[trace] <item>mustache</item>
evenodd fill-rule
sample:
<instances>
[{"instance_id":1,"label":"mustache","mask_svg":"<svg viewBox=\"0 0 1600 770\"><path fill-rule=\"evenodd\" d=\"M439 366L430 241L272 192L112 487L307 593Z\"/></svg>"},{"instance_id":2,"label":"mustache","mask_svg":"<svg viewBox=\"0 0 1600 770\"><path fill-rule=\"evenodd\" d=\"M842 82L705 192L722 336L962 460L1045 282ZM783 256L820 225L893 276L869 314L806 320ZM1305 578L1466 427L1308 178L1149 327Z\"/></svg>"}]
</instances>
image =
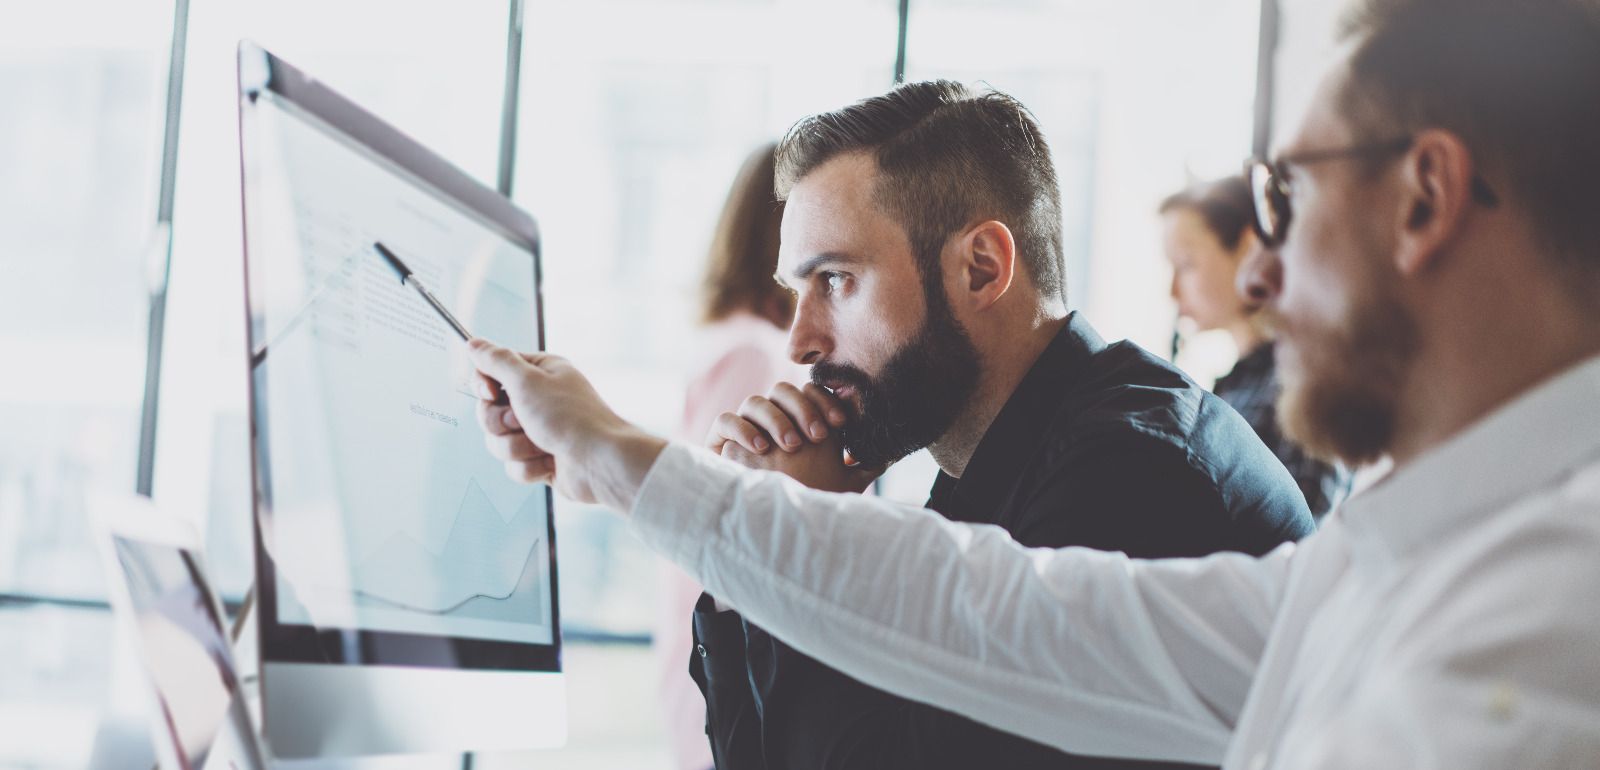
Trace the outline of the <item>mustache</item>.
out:
<instances>
[{"instance_id":1,"label":"mustache","mask_svg":"<svg viewBox=\"0 0 1600 770\"><path fill-rule=\"evenodd\" d=\"M1250 315L1250 319L1258 329L1271 338L1275 338L1284 330L1286 325L1281 315L1269 308L1263 307L1258 309Z\"/></svg>"},{"instance_id":2,"label":"mustache","mask_svg":"<svg viewBox=\"0 0 1600 770\"><path fill-rule=\"evenodd\" d=\"M828 388L846 385L853 387L864 396L873 386L871 377L864 371L848 364L820 361L812 365L810 376L811 381L820 387Z\"/></svg>"}]
</instances>

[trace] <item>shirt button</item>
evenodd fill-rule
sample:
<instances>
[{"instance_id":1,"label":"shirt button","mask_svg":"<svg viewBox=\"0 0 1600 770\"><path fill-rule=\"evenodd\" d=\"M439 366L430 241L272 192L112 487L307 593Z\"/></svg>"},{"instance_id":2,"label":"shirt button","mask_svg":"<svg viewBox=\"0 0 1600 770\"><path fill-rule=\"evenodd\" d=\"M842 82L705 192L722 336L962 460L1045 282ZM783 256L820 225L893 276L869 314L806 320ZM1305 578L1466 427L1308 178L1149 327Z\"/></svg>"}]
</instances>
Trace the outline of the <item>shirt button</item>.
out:
<instances>
[{"instance_id":1,"label":"shirt button","mask_svg":"<svg viewBox=\"0 0 1600 770\"><path fill-rule=\"evenodd\" d=\"M706 647L702 644L696 644L696 651L700 658L706 658L708 654Z\"/></svg>"}]
</instances>

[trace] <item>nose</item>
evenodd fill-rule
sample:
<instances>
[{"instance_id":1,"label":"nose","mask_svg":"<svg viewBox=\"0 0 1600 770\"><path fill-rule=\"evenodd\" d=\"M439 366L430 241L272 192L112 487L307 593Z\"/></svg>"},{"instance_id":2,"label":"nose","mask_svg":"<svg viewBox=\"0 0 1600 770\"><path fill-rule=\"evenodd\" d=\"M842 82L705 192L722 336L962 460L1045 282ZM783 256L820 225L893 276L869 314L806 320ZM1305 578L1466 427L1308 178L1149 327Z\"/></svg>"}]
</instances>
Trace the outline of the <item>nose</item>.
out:
<instances>
[{"instance_id":1,"label":"nose","mask_svg":"<svg viewBox=\"0 0 1600 770\"><path fill-rule=\"evenodd\" d=\"M1235 284L1236 292L1249 307L1258 308L1267 304L1274 300L1282 290L1283 270L1278 254L1275 250L1258 246L1251 251L1240 265Z\"/></svg>"},{"instance_id":2,"label":"nose","mask_svg":"<svg viewBox=\"0 0 1600 770\"><path fill-rule=\"evenodd\" d=\"M831 351L832 345L831 336L827 333L826 322L823 314L803 295L796 303L794 319L789 331L788 350L790 359L798 364L810 366L823 358Z\"/></svg>"}]
</instances>

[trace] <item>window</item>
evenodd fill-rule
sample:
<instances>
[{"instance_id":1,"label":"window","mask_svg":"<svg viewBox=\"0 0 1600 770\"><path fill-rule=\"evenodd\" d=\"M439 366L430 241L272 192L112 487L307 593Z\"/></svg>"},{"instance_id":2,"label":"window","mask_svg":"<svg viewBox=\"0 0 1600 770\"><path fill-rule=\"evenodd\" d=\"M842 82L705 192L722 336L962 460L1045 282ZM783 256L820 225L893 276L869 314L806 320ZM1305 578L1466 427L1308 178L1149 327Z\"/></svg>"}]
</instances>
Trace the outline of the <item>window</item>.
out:
<instances>
[{"instance_id":1,"label":"window","mask_svg":"<svg viewBox=\"0 0 1600 770\"><path fill-rule=\"evenodd\" d=\"M1193 181L1236 173L1250 148L1258 5L1254 0L1223 0L1208 3L1168 0L1136 4L1087 0L1060 3L1020 2L1002 6L970 0L917 0L909 17L906 72L907 80L942 78L985 84L1016 97L1034 113L1050 145L1061 189L1066 271L1070 307L1083 311L1108 342L1127 337L1163 358L1171 351L1175 310L1168 296L1169 272L1161 251L1157 208L1162 198ZM885 496L916 504L925 503L936 466L924 451L891 468L880 487ZM1231 365L1231 343L1215 334L1187 345L1182 365L1206 383ZM1005 29L1004 35L973 35L975 29Z\"/></svg>"},{"instance_id":2,"label":"window","mask_svg":"<svg viewBox=\"0 0 1600 770\"><path fill-rule=\"evenodd\" d=\"M543 232L548 340L553 349L577 362L621 414L661 434L678 429L695 321L694 299L715 222L739 164L760 143L776 140L797 118L882 91L892 84L898 11L892 1L654 2L607 0L587 3L532 2L527 15L516 200L539 219ZM567 503L558 506L564 625L631 636L646 634L653 613L656 558L635 541L617 516Z\"/></svg>"},{"instance_id":3,"label":"window","mask_svg":"<svg viewBox=\"0 0 1600 770\"><path fill-rule=\"evenodd\" d=\"M6 236L0 297L0 497L0 594L52 597L64 601L97 601L104 596L98 556L89 535L88 502L97 492L132 492L135 483L149 300L146 266L165 258L164 239L156 224L166 76L174 4L157 0L30 5L27 17L0 25L0 102L10 105L0 129L0 232ZM84 766L102 705L111 691L104 644L109 624L105 613L0 603L0 747L0 765Z\"/></svg>"},{"instance_id":4,"label":"window","mask_svg":"<svg viewBox=\"0 0 1600 770\"><path fill-rule=\"evenodd\" d=\"M39 5L29 23L0 26L0 101L29 106L0 122L0 231L5 233L6 280L0 284L0 355L8 374L0 379L0 514L0 590L90 598L102 596L97 558L87 538L86 495L94 489L122 491L133 489L143 384L148 301L146 262L165 256L155 215L172 4L168 2L97 2L84 6Z\"/></svg>"},{"instance_id":5,"label":"window","mask_svg":"<svg viewBox=\"0 0 1600 770\"><path fill-rule=\"evenodd\" d=\"M1016 3L999 8L972 0L919 0L909 22L907 79L947 77L965 81L981 80L1020 99L1034 111L1051 143L1063 195L1070 305L1084 311L1107 339L1129 338L1161 356L1169 352L1175 311L1167 295L1168 269L1162 255L1156 209L1161 199L1192 181L1237 173L1250 148L1260 2L1253 0L1154 0L1138 3L1087 0ZM1007 29L1007 35L971 35L972 28Z\"/></svg>"},{"instance_id":6,"label":"window","mask_svg":"<svg viewBox=\"0 0 1600 770\"><path fill-rule=\"evenodd\" d=\"M154 498L166 509L194 521L206 535L209 568L223 596L241 597L251 583L250 472L239 192L235 46L247 37L340 91L492 186L496 172L508 11L501 0L473 0L450 5L450 12L369 0L332 3L290 0L271 4L197 3L191 13L177 178L174 240L157 437Z\"/></svg>"}]
</instances>

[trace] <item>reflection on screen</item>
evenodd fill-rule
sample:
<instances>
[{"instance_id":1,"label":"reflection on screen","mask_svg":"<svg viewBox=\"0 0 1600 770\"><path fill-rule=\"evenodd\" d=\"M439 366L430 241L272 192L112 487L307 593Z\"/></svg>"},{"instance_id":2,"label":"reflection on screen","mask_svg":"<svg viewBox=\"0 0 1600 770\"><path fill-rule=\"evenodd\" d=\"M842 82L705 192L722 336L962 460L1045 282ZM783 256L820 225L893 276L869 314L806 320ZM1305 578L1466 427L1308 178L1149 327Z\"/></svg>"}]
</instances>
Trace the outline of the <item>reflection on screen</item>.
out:
<instances>
[{"instance_id":1,"label":"reflection on screen","mask_svg":"<svg viewBox=\"0 0 1600 770\"><path fill-rule=\"evenodd\" d=\"M271 515L262 534L277 568L277 612L280 623L548 644L553 642L546 491L510 482L482 444L465 346L371 248L375 240L391 248L471 331L520 350L538 347L533 256L492 226L321 123L266 94L260 98L248 233L258 429L264 449L263 485Z\"/></svg>"},{"instance_id":2,"label":"reflection on screen","mask_svg":"<svg viewBox=\"0 0 1600 770\"><path fill-rule=\"evenodd\" d=\"M188 554L177 548L114 537L115 552L126 578L139 637L142 661L156 691L164 725L183 754L179 759L189 767L203 767L227 715L228 705L237 687L229 655L229 645L210 599L201 589L197 570Z\"/></svg>"}]
</instances>

